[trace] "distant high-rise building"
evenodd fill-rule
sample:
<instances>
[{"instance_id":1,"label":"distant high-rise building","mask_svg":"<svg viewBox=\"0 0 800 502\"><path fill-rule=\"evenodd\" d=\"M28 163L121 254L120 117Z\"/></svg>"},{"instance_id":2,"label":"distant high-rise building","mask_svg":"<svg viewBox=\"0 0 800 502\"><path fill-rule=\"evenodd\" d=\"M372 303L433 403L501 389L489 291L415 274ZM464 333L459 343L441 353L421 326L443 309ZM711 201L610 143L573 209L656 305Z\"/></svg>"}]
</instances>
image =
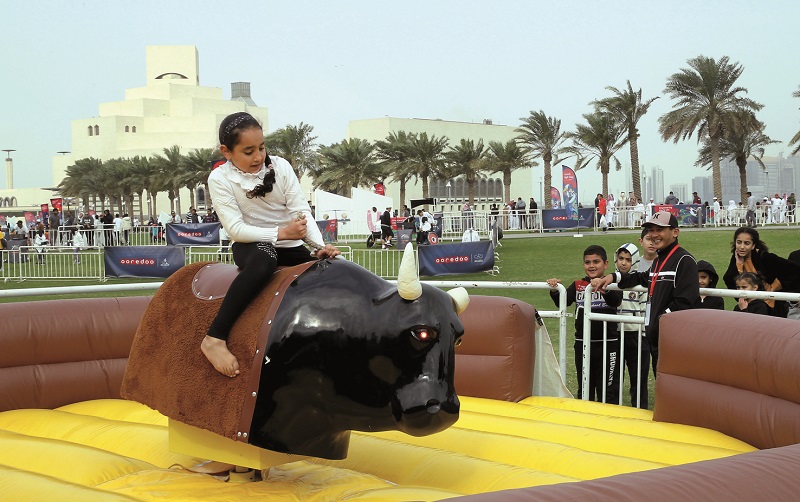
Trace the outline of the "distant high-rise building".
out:
<instances>
[{"instance_id":1,"label":"distant high-rise building","mask_svg":"<svg viewBox=\"0 0 800 502\"><path fill-rule=\"evenodd\" d=\"M649 197L654 198L655 202L663 203L666 195L664 185L664 172L658 167L654 167L651 171L651 176L649 181L650 187L649 186L650 192Z\"/></svg>"},{"instance_id":2,"label":"distant high-rise building","mask_svg":"<svg viewBox=\"0 0 800 502\"><path fill-rule=\"evenodd\" d=\"M692 183L692 191L697 192L699 196L703 202L712 200L714 195L713 194L713 186L712 181L710 176L706 176L702 177L697 177L693 178Z\"/></svg>"}]
</instances>

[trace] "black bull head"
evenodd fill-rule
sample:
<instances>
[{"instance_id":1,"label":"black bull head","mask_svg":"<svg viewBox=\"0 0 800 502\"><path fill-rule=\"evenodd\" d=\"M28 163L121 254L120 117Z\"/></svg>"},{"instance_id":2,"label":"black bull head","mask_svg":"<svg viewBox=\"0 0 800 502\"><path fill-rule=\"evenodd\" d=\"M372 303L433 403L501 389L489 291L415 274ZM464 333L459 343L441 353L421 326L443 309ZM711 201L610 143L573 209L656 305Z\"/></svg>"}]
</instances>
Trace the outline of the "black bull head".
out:
<instances>
[{"instance_id":1,"label":"black bull head","mask_svg":"<svg viewBox=\"0 0 800 502\"><path fill-rule=\"evenodd\" d=\"M415 436L429 435L445 429L457 421L460 406L454 387L455 346L463 334L463 326L457 315L466 305L456 297L430 286L420 284L417 276L409 294L407 280L399 279L396 286L345 260L321 261L301 275L288 287L271 326L250 433L250 444L276 451L329 458L345 458L350 430L367 431L400 430Z\"/></svg>"}]
</instances>

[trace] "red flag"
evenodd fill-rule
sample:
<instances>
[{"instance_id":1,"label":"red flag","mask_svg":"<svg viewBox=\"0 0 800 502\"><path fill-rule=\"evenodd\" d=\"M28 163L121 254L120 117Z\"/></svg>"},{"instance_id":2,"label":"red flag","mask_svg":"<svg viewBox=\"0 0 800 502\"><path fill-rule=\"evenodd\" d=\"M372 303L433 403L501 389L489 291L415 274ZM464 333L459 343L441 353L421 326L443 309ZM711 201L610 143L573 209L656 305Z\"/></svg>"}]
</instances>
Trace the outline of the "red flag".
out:
<instances>
[{"instance_id":1,"label":"red flag","mask_svg":"<svg viewBox=\"0 0 800 502\"><path fill-rule=\"evenodd\" d=\"M377 194L381 195L385 195L385 185L381 182L374 184L374 192Z\"/></svg>"}]
</instances>

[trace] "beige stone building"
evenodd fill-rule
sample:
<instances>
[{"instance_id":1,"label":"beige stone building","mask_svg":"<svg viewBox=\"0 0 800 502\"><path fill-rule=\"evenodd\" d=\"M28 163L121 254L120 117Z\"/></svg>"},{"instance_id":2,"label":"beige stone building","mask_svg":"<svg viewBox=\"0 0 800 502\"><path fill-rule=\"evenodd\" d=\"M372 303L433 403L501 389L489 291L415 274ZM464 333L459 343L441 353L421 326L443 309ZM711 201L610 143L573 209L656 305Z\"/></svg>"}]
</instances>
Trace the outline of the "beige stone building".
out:
<instances>
[{"instance_id":1,"label":"beige stone building","mask_svg":"<svg viewBox=\"0 0 800 502\"><path fill-rule=\"evenodd\" d=\"M75 120L71 122L72 143L71 154L53 157L53 178L55 186L64 178L67 167L79 159L90 157L106 160L117 157L150 156L163 153L163 148L179 145L182 153L201 148L213 148L218 146L217 132L219 124L227 114L239 111L247 111L260 120L267 131L268 121L268 108L257 106L250 96L250 85L245 82L232 83L231 100L223 99L222 88L200 86L199 56L195 46L147 46L146 51L146 75L145 86L125 90L125 100L99 104L98 116ZM165 194L161 193L156 203L157 211L169 211L169 201ZM185 214L189 206L189 191L184 189L180 195L181 213ZM145 206L143 210L145 217L154 213L153 209ZM201 187L197 194L201 202L205 196ZM139 201L130 212L137 215Z\"/></svg>"}]
</instances>

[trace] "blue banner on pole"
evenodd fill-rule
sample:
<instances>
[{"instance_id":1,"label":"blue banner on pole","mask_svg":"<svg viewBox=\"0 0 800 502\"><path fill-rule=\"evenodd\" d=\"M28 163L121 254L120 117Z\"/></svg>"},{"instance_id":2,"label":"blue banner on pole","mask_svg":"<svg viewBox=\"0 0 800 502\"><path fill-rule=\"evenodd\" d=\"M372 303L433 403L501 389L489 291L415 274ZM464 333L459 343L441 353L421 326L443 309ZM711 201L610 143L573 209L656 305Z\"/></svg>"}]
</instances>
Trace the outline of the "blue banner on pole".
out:
<instances>
[{"instance_id":1,"label":"blue banner on pole","mask_svg":"<svg viewBox=\"0 0 800 502\"><path fill-rule=\"evenodd\" d=\"M104 253L105 277L129 277L166 278L185 265L185 255L183 250L174 246L113 246L105 248Z\"/></svg>"},{"instance_id":2,"label":"blue banner on pole","mask_svg":"<svg viewBox=\"0 0 800 502\"><path fill-rule=\"evenodd\" d=\"M405 249L405 246L412 241L412 236L413 230L409 229L398 229L396 232L396 249L401 250Z\"/></svg>"},{"instance_id":3,"label":"blue banner on pole","mask_svg":"<svg viewBox=\"0 0 800 502\"><path fill-rule=\"evenodd\" d=\"M418 246L419 270L421 276L434 276L473 273L492 269L494 265L494 248L491 241L479 241L448 244L442 244L434 246Z\"/></svg>"},{"instance_id":4,"label":"blue banner on pole","mask_svg":"<svg viewBox=\"0 0 800 502\"><path fill-rule=\"evenodd\" d=\"M577 208L577 220L574 213L570 213L567 209L547 209L541 210L543 229L562 229L585 228L589 228L594 226L594 208Z\"/></svg>"},{"instance_id":5,"label":"blue banner on pole","mask_svg":"<svg viewBox=\"0 0 800 502\"><path fill-rule=\"evenodd\" d=\"M186 224L170 223L166 224L166 241L168 245L177 246L206 245L219 245L220 241L219 232L221 226L218 221L213 223L190 223Z\"/></svg>"}]
</instances>

